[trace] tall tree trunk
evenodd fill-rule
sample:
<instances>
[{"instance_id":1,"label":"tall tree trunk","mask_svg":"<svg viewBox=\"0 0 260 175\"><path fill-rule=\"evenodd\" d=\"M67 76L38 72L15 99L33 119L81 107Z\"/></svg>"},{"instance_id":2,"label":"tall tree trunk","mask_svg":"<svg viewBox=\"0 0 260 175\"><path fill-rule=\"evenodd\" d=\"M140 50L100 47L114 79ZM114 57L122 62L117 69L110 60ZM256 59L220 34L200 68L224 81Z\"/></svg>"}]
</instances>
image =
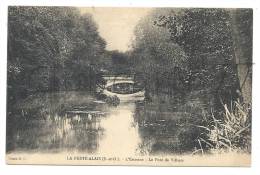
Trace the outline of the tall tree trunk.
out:
<instances>
[{"instance_id":1,"label":"tall tree trunk","mask_svg":"<svg viewBox=\"0 0 260 175\"><path fill-rule=\"evenodd\" d=\"M253 13L252 9L235 9L230 12L231 20L232 33L233 37L235 61L237 65L237 69L240 87L242 95L243 101L248 104L251 103L252 85L252 35L253 17Z\"/></svg>"}]
</instances>

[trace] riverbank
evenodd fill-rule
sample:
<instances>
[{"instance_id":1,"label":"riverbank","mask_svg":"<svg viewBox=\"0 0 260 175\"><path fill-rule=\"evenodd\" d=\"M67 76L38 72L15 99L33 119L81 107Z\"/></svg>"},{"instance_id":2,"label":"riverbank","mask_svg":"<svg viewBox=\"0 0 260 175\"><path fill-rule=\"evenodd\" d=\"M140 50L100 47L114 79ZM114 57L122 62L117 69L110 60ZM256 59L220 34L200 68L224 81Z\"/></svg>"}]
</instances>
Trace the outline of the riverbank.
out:
<instances>
[{"instance_id":1,"label":"riverbank","mask_svg":"<svg viewBox=\"0 0 260 175\"><path fill-rule=\"evenodd\" d=\"M84 91L58 91L60 92L55 92L39 93L32 95L29 96L25 99L15 104L14 108L18 109L29 110L37 109L42 108L50 112L50 113L54 112L58 112L72 107L75 106L89 105L90 104L95 100L95 97L88 92Z\"/></svg>"},{"instance_id":2,"label":"riverbank","mask_svg":"<svg viewBox=\"0 0 260 175\"><path fill-rule=\"evenodd\" d=\"M142 140L147 140L143 147L149 146L154 153L162 153L166 151L174 153L179 152L186 153L188 152L196 154L210 153L217 154L215 153L238 151L238 152L251 153L251 104L247 104L242 102L238 99L230 102L230 104L226 104L216 105L212 94L202 90L200 91L193 91L186 95L180 98L177 97L173 98L166 95L162 95L150 96L150 100L142 104L136 111L136 118L140 126L144 139Z\"/></svg>"}]
</instances>

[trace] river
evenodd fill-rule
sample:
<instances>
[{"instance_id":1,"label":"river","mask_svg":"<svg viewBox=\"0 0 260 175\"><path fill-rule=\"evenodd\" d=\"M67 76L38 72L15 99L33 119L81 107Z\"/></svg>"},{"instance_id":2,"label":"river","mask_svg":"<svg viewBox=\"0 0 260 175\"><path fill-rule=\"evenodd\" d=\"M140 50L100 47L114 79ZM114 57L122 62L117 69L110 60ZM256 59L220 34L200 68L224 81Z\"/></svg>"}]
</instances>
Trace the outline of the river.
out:
<instances>
[{"instance_id":1,"label":"river","mask_svg":"<svg viewBox=\"0 0 260 175\"><path fill-rule=\"evenodd\" d=\"M161 154L178 153L182 152L185 147L180 141L179 136L183 134L182 129L178 124L181 118L179 114L168 111L157 110L152 106L147 105L142 101L126 101L122 102L117 106L109 106L101 101L96 101L92 99L91 105L75 105L67 109L63 109L62 112L55 112L49 113L46 107L39 107L30 111L23 109L19 111L17 115L12 116L15 122L7 122L11 125L9 127L7 143L8 152L58 152L72 152L79 153L83 152L88 154L121 156ZM52 100L56 103L65 101L63 100Z\"/></svg>"}]
</instances>

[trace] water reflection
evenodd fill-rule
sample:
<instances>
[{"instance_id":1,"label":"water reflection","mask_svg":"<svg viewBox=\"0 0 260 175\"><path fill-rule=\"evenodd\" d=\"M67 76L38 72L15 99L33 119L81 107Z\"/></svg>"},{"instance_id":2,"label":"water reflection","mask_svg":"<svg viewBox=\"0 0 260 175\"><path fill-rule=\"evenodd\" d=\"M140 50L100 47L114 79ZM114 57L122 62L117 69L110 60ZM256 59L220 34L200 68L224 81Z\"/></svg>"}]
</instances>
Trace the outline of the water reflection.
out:
<instances>
[{"instance_id":1,"label":"water reflection","mask_svg":"<svg viewBox=\"0 0 260 175\"><path fill-rule=\"evenodd\" d=\"M99 153L104 155L125 156L129 156L138 154L138 148L140 141L138 130L138 126L135 122L133 117L135 110L135 104L133 103L122 103L116 108L111 109L109 113L109 117L101 121L101 124L105 129L104 139L100 140L100 144Z\"/></svg>"},{"instance_id":2,"label":"water reflection","mask_svg":"<svg viewBox=\"0 0 260 175\"><path fill-rule=\"evenodd\" d=\"M26 149L30 148L35 150L36 149L42 151L57 151L68 150L72 151L76 150L81 151L86 151L90 153L95 153L99 145L98 140L102 137L104 130L100 125L101 117L105 117L106 114L95 111L67 111L64 115L60 115L56 114L53 116L47 116L47 118L43 120L32 120L24 121L24 126L19 130L16 135L16 146L17 150L22 149Z\"/></svg>"},{"instance_id":3,"label":"water reflection","mask_svg":"<svg viewBox=\"0 0 260 175\"><path fill-rule=\"evenodd\" d=\"M178 138L178 134L179 130L178 121L174 115L175 114L168 111L159 111L150 108L146 106L141 102L136 104L136 108L134 118L138 125L138 130L140 137L142 141L139 145L140 152L142 155L151 154L155 154L160 153L158 154L179 153L181 150L181 146Z\"/></svg>"},{"instance_id":4,"label":"water reflection","mask_svg":"<svg viewBox=\"0 0 260 175\"><path fill-rule=\"evenodd\" d=\"M19 117L13 130L15 133L12 140L13 150L18 151L33 151L58 152L63 151L92 153L104 155L124 156L137 155L180 153L184 150L183 144L180 140L180 134L182 130L178 124L179 120L175 112L167 111L159 111L154 108L144 104L141 100L140 102L134 102L122 103L116 107L107 107L104 103L96 102L95 108L89 106L75 106L69 110L67 110L62 113L49 114L40 120L32 114L27 113L29 119ZM183 138L187 138L185 135Z\"/></svg>"},{"instance_id":5,"label":"water reflection","mask_svg":"<svg viewBox=\"0 0 260 175\"><path fill-rule=\"evenodd\" d=\"M80 152L82 151L90 153L112 155L134 155L137 151L139 140L138 128L134 121L133 117L135 109L135 103L123 103L116 107L111 107L107 108L103 103L99 103L95 108L91 108L88 106L77 106L60 114L56 113L52 115L47 115L41 120L31 116L38 114L26 113L30 116L28 120L19 117L21 125L14 129L16 132L14 140L14 150L19 151L37 151L56 152L65 151Z\"/></svg>"}]
</instances>

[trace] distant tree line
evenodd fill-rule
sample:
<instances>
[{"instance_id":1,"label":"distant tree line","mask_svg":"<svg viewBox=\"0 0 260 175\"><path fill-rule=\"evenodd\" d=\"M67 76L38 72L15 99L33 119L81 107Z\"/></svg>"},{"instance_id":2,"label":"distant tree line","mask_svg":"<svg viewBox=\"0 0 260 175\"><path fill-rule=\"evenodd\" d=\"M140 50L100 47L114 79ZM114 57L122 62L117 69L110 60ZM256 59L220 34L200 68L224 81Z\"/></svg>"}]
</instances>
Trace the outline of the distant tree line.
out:
<instances>
[{"instance_id":1,"label":"distant tree line","mask_svg":"<svg viewBox=\"0 0 260 175\"><path fill-rule=\"evenodd\" d=\"M8 102L12 103L19 99L24 98L29 95L38 92L45 92L63 90L85 90L91 92L95 91L97 84L103 81L101 75L100 70L98 69L105 51L105 41L99 35L96 24L91 16L87 14L81 14L76 8L64 7L27 7L9 7L8 14L8 63L7 67L8 73Z\"/></svg>"},{"instance_id":2,"label":"distant tree line","mask_svg":"<svg viewBox=\"0 0 260 175\"><path fill-rule=\"evenodd\" d=\"M109 50L105 51L104 57L100 65L100 69L104 70L104 74L122 75L126 75L134 73L133 72L133 65L130 58L130 52L121 52L117 50L107 51Z\"/></svg>"}]
</instances>

